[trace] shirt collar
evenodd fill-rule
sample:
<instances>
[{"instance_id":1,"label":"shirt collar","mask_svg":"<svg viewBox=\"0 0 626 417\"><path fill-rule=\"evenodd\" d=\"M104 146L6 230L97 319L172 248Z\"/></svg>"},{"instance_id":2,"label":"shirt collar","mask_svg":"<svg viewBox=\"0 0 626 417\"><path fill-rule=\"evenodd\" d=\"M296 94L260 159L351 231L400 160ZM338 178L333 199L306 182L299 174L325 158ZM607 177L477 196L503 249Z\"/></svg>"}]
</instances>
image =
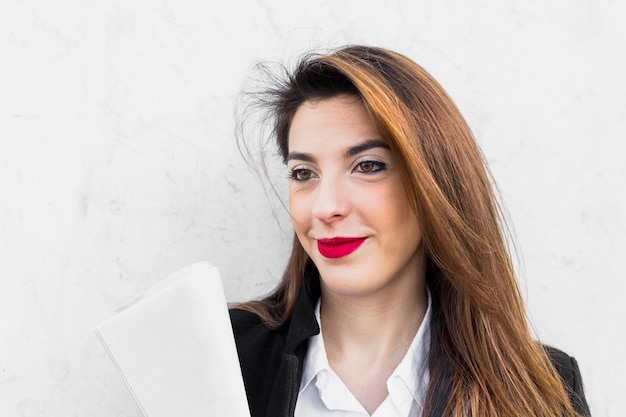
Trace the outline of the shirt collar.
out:
<instances>
[{"instance_id":1,"label":"shirt collar","mask_svg":"<svg viewBox=\"0 0 626 417\"><path fill-rule=\"evenodd\" d=\"M304 363L300 392L302 392L313 380L320 372L327 371L330 369L321 332L320 319L320 310L321 300L318 300L314 311L317 322L320 328L320 332L309 339L308 348Z\"/></svg>"},{"instance_id":2,"label":"shirt collar","mask_svg":"<svg viewBox=\"0 0 626 417\"><path fill-rule=\"evenodd\" d=\"M432 318L431 297L430 292L427 288L428 302L428 306L421 324L406 354L387 382L389 394L396 405L399 409L401 405L413 399L421 408L423 405L423 401L429 380L428 354L430 345L431 322ZM410 399L405 394L411 395Z\"/></svg>"}]
</instances>

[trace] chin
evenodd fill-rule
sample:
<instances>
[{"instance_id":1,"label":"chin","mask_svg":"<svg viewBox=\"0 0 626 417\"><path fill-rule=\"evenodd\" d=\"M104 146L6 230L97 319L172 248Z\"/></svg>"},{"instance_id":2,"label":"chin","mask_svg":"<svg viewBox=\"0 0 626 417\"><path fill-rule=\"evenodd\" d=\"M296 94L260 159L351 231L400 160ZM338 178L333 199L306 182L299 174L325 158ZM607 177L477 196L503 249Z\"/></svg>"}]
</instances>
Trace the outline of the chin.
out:
<instances>
[{"instance_id":1,"label":"chin","mask_svg":"<svg viewBox=\"0 0 626 417\"><path fill-rule=\"evenodd\" d=\"M347 268L345 273L336 270L331 272L325 271L323 267L320 271L320 279L323 288L337 295L346 296L360 296L369 294L373 292L375 285L371 282L364 281L364 274L357 273L354 268Z\"/></svg>"}]
</instances>

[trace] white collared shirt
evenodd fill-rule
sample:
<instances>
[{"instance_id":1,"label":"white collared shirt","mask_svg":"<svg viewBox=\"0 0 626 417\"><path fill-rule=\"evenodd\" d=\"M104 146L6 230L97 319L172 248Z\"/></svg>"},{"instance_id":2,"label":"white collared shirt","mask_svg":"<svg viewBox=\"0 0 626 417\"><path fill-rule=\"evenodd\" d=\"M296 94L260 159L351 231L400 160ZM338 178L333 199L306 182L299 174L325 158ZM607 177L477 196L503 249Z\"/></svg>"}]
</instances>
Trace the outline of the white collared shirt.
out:
<instances>
[{"instance_id":1,"label":"white collared shirt","mask_svg":"<svg viewBox=\"0 0 626 417\"><path fill-rule=\"evenodd\" d=\"M305 358L299 394L295 410L295 417L363 417L370 416L329 365L324 344L323 336L321 332L309 339L309 347ZM430 343L431 297L428 291L428 307L422 322L404 357L387 381L388 395L371 417L405 417L422 415L424 397L429 378L427 358ZM315 313L318 323L320 323L320 302L318 301Z\"/></svg>"}]
</instances>

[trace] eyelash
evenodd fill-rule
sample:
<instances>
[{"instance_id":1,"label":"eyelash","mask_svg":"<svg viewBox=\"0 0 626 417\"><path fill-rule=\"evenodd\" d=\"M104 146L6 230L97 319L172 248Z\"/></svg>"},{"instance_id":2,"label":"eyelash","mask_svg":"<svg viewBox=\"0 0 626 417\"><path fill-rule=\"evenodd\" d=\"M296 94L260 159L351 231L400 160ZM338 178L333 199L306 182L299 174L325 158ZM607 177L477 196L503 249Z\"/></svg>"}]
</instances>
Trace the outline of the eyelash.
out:
<instances>
[{"instance_id":1,"label":"eyelash","mask_svg":"<svg viewBox=\"0 0 626 417\"><path fill-rule=\"evenodd\" d=\"M376 173L387 169L386 164L382 162L373 160L364 160L357 163L352 171L360 173L367 175L373 175ZM306 168L294 168L289 174L289 179L299 182L305 182L315 177L315 173L311 170ZM363 164L371 164L372 166L370 170L363 170ZM301 178L302 173L310 174L310 178Z\"/></svg>"},{"instance_id":2,"label":"eyelash","mask_svg":"<svg viewBox=\"0 0 626 417\"><path fill-rule=\"evenodd\" d=\"M378 172L386 169L387 167L385 163L379 161L373 160L364 160L358 162L352 172L359 172L367 175L371 175ZM367 171L363 171L363 164L372 164L372 169Z\"/></svg>"},{"instance_id":3,"label":"eyelash","mask_svg":"<svg viewBox=\"0 0 626 417\"><path fill-rule=\"evenodd\" d=\"M305 179L300 178L300 174L304 172L314 175L313 171L309 169L303 168L297 168L292 170L289 174L288 178L297 182L305 182L311 179L312 177Z\"/></svg>"}]
</instances>

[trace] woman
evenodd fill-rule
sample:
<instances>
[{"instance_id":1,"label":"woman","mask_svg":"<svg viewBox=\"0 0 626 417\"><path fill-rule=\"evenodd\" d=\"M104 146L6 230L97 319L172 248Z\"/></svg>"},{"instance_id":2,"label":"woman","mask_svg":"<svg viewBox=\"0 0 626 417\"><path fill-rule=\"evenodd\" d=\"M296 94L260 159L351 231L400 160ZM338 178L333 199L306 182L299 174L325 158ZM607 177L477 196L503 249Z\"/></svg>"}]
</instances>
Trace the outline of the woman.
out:
<instances>
[{"instance_id":1,"label":"woman","mask_svg":"<svg viewBox=\"0 0 626 417\"><path fill-rule=\"evenodd\" d=\"M589 414L576 361L566 354L532 341L502 230L503 219L493 194L485 162L464 119L440 85L426 71L404 56L381 48L349 46L327 55L308 55L286 79L259 99L269 109L278 149L289 170L290 213L295 231L292 252L280 286L266 298L238 306L230 311L252 416L576 416Z\"/></svg>"}]
</instances>

